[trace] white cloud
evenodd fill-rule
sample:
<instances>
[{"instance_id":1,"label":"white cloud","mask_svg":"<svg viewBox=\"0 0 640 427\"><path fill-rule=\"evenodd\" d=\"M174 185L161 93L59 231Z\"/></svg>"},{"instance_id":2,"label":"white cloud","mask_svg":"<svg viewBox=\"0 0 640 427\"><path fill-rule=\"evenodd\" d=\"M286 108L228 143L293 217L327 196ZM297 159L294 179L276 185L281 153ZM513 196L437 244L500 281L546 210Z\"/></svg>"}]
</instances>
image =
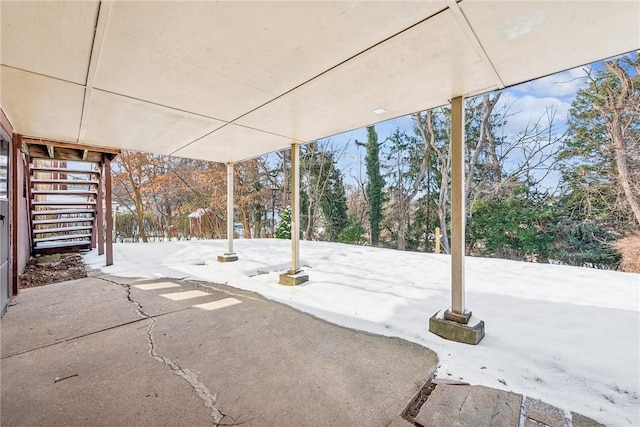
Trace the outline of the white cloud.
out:
<instances>
[{"instance_id":1,"label":"white cloud","mask_svg":"<svg viewBox=\"0 0 640 427\"><path fill-rule=\"evenodd\" d=\"M548 111L555 113L554 121L554 125L560 133L565 129L571 103L555 97L537 97L529 95L519 96L511 91L505 91L501 96L498 108L508 108L509 114L504 130L505 134L517 134L522 131L529 125L534 123L546 115ZM546 123L546 119L543 118L542 124Z\"/></svg>"},{"instance_id":2,"label":"white cloud","mask_svg":"<svg viewBox=\"0 0 640 427\"><path fill-rule=\"evenodd\" d=\"M586 84L586 71L590 67L579 67L539 79L513 87L511 90L516 91L523 94L527 94L538 97L546 97L573 98L578 90Z\"/></svg>"}]
</instances>

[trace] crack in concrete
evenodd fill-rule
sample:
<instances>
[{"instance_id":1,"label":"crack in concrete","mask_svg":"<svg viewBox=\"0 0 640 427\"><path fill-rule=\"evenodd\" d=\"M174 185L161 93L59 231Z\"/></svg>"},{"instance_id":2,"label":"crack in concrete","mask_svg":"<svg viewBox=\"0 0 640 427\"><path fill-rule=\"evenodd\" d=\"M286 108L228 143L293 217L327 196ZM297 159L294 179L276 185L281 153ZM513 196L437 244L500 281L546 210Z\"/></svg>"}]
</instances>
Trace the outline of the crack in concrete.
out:
<instances>
[{"instance_id":1,"label":"crack in concrete","mask_svg":"<svg viewBox=\"0 0 640 427\"><path fill-rule=\"evenodd\" d=\"M519 420L518 427L524 427L525 419L526 400L526 396L523 395L523 396L520 409L520 415Z\"/></svg>"},{"instance_id":2,"label":"crack in concrete","mask_svg":"<svg viewBox=\"0 0 640 427\"><path fill-rule=\"evenodd\" d=\"M148 353L150 357L168 367L177 375L186 381L191 387L199 398L204 402L205 406L211 410L211 416L213 420L213 424L217 427L222 425L221 422L226 417L233 419L229 416L221 413L215 406L217 396L211 393L205 385L197 379L197 375L185 368L182 368L170 359L160 355L156 351L156 346L153 331L156 322L155 318L146 313L141 303L133 299L131 293L131 285L121 283L107 279L103 277L97 277L100 279L124 287L126 291L126 296L128 301L136 306L136 312L145 319L149 319L150 323L146 332L147 338L147 342L149 349Z\"/></svg>"},{"instance_id":3,"label":"crack in concrete","mask_svg":"<svg viewBox=\"0 0 640 427\"><path fill-rule=\"evenodd\" d=\"M466 402L469 396L470 392L470 390L468 390L466 395L458 410L460 414L462 412L464 405Z\"/></svg>"},{"instance_id":4,"label":"crack in concrete","mask_svg":"<svg viewBox=\"0 0 640 427\"><path fill-rule=\"evenodd\" d=\"M168 358L157 354L154 340L152 332L156 322L154 318L149 317L151 322L146 332L148 337L147 341L149 346L149 354L153 359L162 363L167 366L177 375L185 380L192 388L198 397L204 402L205 406L211 409L211 416L214 421L214 425L218 426L224 417L220 411L215 406L217 396L209 391L205 385L198 380L196 374L191 372L187 369L181 367Z\"/></svg>"}]
</instances>

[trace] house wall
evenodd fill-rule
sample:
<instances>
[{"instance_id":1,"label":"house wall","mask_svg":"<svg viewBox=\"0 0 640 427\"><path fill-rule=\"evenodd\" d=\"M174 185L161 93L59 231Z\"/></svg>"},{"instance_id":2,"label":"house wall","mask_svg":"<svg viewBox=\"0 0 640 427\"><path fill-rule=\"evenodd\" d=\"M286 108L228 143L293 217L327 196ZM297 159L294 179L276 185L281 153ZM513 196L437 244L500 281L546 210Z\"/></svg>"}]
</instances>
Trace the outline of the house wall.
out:
<instances>
[{"instance_id":1,"label":"house wall","mask_svg":"<svg viewBox=\"0 0 640 427\"><path fill-rule=\"evenodd\" d=\"M10 213L9 230L10 241L9 256L10 271L9 276L12 296L18 293L18 275L25 271L30 255L29 215L24 176L26 161L25 157L21 150L21 137L15 134L11 123L0 106L0 127L3 134L11 140L9 156L9 209Z\"/></svg>"},{"instance_id":2,"label":"house wall","mask_svg":"<svg viewBox=\"0 0 640 427\"><path fill-rule=\"evenodd\" d=\"M31 251L30 244L30 229L27 193L25 186L25 178L24 174L27 169L26 160L24 155L20 150L16 150L16 162L18 166L15 171L17 176L17 219L16 223L17 231L16 253L17 259L17 274L23 273L29 260Z\"/></svg>"}]
</instances>

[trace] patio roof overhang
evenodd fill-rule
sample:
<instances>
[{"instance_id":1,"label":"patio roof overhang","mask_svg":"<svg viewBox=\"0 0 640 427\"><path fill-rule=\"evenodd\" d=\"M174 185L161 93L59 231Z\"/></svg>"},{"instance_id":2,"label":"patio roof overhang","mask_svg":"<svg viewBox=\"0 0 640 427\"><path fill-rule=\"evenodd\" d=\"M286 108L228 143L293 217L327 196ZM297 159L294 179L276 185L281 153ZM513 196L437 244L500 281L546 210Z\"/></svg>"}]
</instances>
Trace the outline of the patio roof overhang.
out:
<instances>
[{"instance_id":1,"label":"patio roof overhang","mask_svg":"<svg viewBox=\"0 0 640 427\"><path fill-rule=\"evenodd\" d=\"M505 1L437 1L332 2L320 1L272 2L148 2L101 1L1 2L1 105L17 132L26 136L83 144L145 151L224 162L233 162L302 143L448 103L453 98L491 91L640 48L640 1Z\"/></svg>"}]
</instances>

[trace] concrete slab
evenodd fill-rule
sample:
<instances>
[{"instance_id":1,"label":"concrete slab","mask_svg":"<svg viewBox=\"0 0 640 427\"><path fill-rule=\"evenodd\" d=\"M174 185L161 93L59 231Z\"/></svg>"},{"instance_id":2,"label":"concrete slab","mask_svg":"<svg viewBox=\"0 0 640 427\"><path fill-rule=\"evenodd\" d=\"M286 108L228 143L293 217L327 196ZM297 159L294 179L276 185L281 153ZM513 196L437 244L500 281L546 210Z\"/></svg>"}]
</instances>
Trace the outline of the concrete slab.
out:
<instances>
[{"instance_id":1,"label":"concrete slab","mask_svg":"<svg viewBox=\"0 0 640 427\"><path fill-rule=\"evenodd\" d=\"M229 297L229 294L218 292L209 288L204 284L187 281L175 280L164 278L161 283L173 283L179 285L179 287L167 289L149 289L145 288L141 289L136 285L130 285L129 291L132 299L136 301L145 301L144 311L147 315L156 316L171 312L189 309L197 304L205 304L209 302L221 300ZM193 299L173 300L161 296L165 294L185 292L191 292L198 291L198 298ZM109 276L108 280L120 281L120 278L114 278ZM143 282L143 284L150 285L155 282Z\"/></svg>"},{"instance_id":2,"label":"concrete slab","mask_svg":"<svg viewBox=\"0 0 640 427\"><path fill-rule=\"evenodd\" d=\"M176 283L168 282L160 282L158 283L152 283L132 285L134 287L141 290L155 290L173 288L180 288L180 285Z\"/></svg>"},{"instance_id":3,"label":"concrete slab","mask_svg":"<svg viewBox=\"0 0 640 427\"><path fill-rule=\"evenodd\" d=\"M128 426L185 425L200 426L212 424L211 412L196 395L191 387L168 367L149 357L146 334L149 319L141 322L124 326L57 345L2 359L1 405L2 409L0 424L4 426L43 426L47 425L84 426Z\"/></svg>"},{"instance_id":4,"label":"concrete slab","mask_svg":"<svg viewBox=\"0 0 640 427\"><path fill-rule=\"evenodd\" d=\"M351 425L368 426L388 426L395 421L427 379L433 374L437 361L434 353L418 345L397 339L375 336L335 326L254 294L223 286L181 282L181 290L208 293L194 300L172 301L160 296L165 290L139 290L129 285L154 282L149 280L137 281L106 276L89 278L23 292L2 321L2 348L23 349L22 353L2 353L2 425L212 425L215 415L224 423L243 422L249 426ZM57 342L39 330L48 328L71 337L71 341ZM240 302L213 310L194 308L200 304L226 305L220 302L231 297ZM93 326L94 312L103 325L112 325L106 331ZM22 332L32 330L32 343L25 347ZM151 319L141 316L153 314Z\"/></svg>"},{"instance_id":5,"label":"concrete slab","mask_svg":"<svg viewBox=\"0 0 640 427\"><path fill-rule=\"evenodd\" d=\"M169 299L173 301L181 301L210 295L208 293L203 291L197 290L190 290L188 291L182 291L162 294L159 296Z\"/></svg>"},{"instance_id":6,"label":"concrete slab","mask_svg":"<svg viewBox=\"0 0 640 427\"><path fill-rule=\"evenodd\" d=\"M369 426L408 427L412 424L399 416L434 372L437 360L433 351L399 339L376 336L339 327L253 294L223 285L166 279L97 276L22 291L2 321L1 406L0 425L107 425L111 426L202 425L243 423L249 426ZM529 397L522 406L522 395L448 380L434 380L435 388L414 419L421 426L459 426L532 427L570 425L565 412ZM175 301L162 297L171 284L180 284L179 291L197 294L198 298ZM573 412L574 427L596 427L600 424Z\"/></svg>"},{"instance_id":7,"label":"concrete slab","mask_svg":"<svg viewBox=\"0 0 640 427\"><path fill-rule=\"evenodd\" d=\"M527 398L524 406L525 426L527 419L529 419L549 427L565 427L570 425L570 423L563 411L537 399Z\"/></svg>"},{"instance_id":8,"label":"concrete slab","mask_svg":"<svg viewBox=\"0 0 640 427\"><path fill-rule=\"evenodd\" d=\"M132 308L126 297L126 291L122 286L104 281L94 276L74 281L62 282L41 287L21 290L19 296L15 299L6 316L2 318L2 339L0 343L0 356L4 358L19 353L109 328L128 322L142 319Z\"/></svg>"},{"instance_id":9,"label":"concrete slab","mask_svg":"<svg viewBox=\"0 0 640 427\"><path fill-rule=\"evenodd\" d=\"M401 417L397 417L393 419L391 423L386 426L387 427L416 427L413 423L406 420Z\"/></svg>"},{"instance_id":10,"label":"concrete slab","mask_svg":"<svg viewBox=\"0 0 640 427\"><path fill-rule=\"evenodd\" d=\"M523 395L503 391L482 386L453 385L440 382L435 388L419 412L414 421L425 427L457 426L461 427L474 426L517 427L519 423Z\"/></svg>"},{"instance_id":11,"label":"concrete slab","mask_svg":"<svg viewBox=\"0 0 640 427\"><path fill-rule=\"evenodd\" d=\"M606 427L606 426L578 413L572 412L572 423L573 427Z\"/></svg>"},{"instance_id":12,"label":"concrete slab","mask_svg":"<svg viewBox=\"0 0 640 427\"><path fill-rule=\"evenodd\" d=\"M335 326L282 305L257 298L244 298L236 291L240 304L210 312L192 310L165 315L157 319L155 333L158 350L172 360L177 360L194 371L205 384L213 384L221 408L236 421L253 426L305 426L316 425L339 426L386 426L399 416L420 388L433 373L436 358L433 353L417 345L398 339L380 337ZM216 285L216 290L226 290L226 286Z\"/></svg>"},{"instance_id":13,"label":"concrete slab","mask_svg":"<svg viewBox=\"0 0 640 427\"><path fill-rule=\"evenodd\" d=\"M243 302L235 298L226 298L218 301L214 301L202 304L197 304L192 307L210 311L232 306Z\"/></svg>"}]
</instances>

